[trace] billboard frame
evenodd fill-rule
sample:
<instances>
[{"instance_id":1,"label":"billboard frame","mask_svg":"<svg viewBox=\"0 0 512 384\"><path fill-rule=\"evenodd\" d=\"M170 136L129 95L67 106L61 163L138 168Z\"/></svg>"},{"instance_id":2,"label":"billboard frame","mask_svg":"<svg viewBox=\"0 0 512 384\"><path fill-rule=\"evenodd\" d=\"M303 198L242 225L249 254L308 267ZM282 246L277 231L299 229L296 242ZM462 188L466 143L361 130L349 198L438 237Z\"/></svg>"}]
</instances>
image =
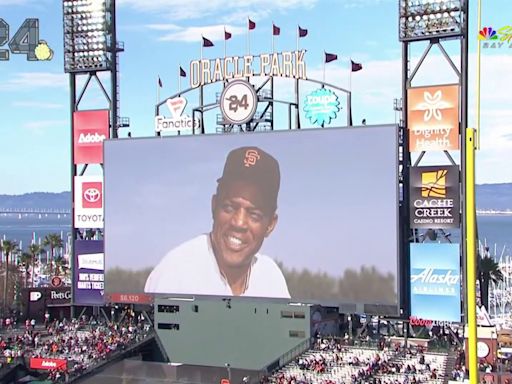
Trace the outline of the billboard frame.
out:
<instances>
[{"instance_id":1,"label":"billboard frame","mask_svg":"<svg viewBox=\"0 0 512 384\"><path fill-rule=\"evenodd\" d=\"M403 255L400 250L403 240L400 229L402 221L400 211L401 204L399 182L400 178L399 167L400 161L399 146L399 126L395 124L383 124L380 125L329 127L328 130L348 130L386 128L394 131L394 136L395 180L395 215L397 227L395 232L396 236L396 249L395 266L393 270L395 274L396 304L389 304L369 303L362 301L342 300L303 300L296 298L287 299L272 297L245 297L217 295L162 293L154 293L155 298L171 297L179 299L219 299L232 301L243 300L253 300L257 302L263 301L280 303L289 302L298 302L339 308L340 313L350 313L355 314L364 313L387 316L400 316L404 313L403 306L408 300L403 291L402 286L407 280L403 278L401 270L403 266ZM174 136L126 138L112 139L105 140L104 155L109 142L116 142L140 140L193 140L190 135L178 135ZM104 236L105 245L108 243L108 220L107 216L108 194L108 183L105 177L104 182L105 231ZM295 130L284 130L280 130L251 132L252 135L271 135L275 133L283 135L291 133L301 135ZM208 133L200 136L221 137L234 136L229 134ZM109 257L107 253L107 247L105 247L105 277L108 272ZM327 129L319 127L306 130L308 131L317 131ZM108 289L108 281L106 277L104 286ZM110 294L106 290L106 295Z\"/></svg>"}]
</instances>

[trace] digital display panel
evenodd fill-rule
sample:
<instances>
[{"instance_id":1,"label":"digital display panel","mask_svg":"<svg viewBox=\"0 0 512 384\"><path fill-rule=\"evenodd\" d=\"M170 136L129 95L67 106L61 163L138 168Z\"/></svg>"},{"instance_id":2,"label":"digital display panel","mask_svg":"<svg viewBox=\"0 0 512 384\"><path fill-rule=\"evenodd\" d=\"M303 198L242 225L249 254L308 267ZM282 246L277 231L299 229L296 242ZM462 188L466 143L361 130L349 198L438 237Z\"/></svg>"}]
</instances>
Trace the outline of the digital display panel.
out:
<instances>
[{"instance_id":1,"label":"digital display panel","mask_svg":"<svg viewBox=\"0 0 512 384\"><path fill-rule=\"evenodd\" d=\"M411 316L432 321L438 321L461 322L461 282L460 259L460 244L426 243L412 243L410 249Z\"/></svg>"},{"instance_id":2,"label":"digital display panel","mask_svg":"<svg viewBox=\"0 0 512 384\"><path fill-rule=\"evenodd\" d=\"M398 305L398 233L397 126L389 125L342 128L316 129L223 135L206 135L107 140L104 146L105 252L106 292L143 292L155 294L262 297L330 303L349 303Z\"/></svg>"}]
</instances>

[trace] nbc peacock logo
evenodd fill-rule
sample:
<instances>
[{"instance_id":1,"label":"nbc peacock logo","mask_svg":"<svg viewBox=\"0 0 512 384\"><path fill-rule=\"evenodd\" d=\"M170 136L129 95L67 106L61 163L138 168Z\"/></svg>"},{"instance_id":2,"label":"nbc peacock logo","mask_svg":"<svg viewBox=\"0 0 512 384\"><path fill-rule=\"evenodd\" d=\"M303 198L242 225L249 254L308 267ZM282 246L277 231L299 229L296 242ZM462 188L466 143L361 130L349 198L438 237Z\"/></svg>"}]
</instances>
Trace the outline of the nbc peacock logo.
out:
<instances>
[{"instance_id":1,"label":"nbc peacock logo","mask_svg":"<svg viewBox=\"0 0 512 384\"><path fill-rule=\"evenodd\" d=\"M484 27L479 31L478 38L480 40L486 40L484 41L493 40L498 40L498 37L496 31L491 27Z\"/></svg>"}]
</instances>

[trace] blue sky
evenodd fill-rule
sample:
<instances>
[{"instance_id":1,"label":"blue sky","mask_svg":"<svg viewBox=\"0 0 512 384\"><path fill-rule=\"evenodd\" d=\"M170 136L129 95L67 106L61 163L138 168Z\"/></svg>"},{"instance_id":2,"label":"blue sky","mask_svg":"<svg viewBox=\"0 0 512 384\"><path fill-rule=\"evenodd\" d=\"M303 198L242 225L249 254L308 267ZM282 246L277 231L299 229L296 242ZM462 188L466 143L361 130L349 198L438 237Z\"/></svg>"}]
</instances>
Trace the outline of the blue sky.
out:
<instances>
[{"instance_id":1,"label":"blue sky","mask_svg":"<svg viewBox=\"0 0 512 384\"><path fill-rule=\"evenodd\" d=\"M157 96L157 77L162 79L161 99L178 92L178 69L180 65L187 69L190 61L200 58L200 34L211 39L216 45L203 51L204 56L210 58L224 56L223 31L224 25L233 35L227 47L228 55L243 55L246 51L247 16L258 24L251 34L251 54L271 52L271 35L272 21L281 28L281 36L275 40L276 51L291 51L295 49L297 24L310 32L300 43L307 52L306 57L308 78L322 79L323 50L338 54L339 60L327 64L326 81L347 88L349 76L347 68L350 58L363 64L364 69L352 75L353 113L355 124L365 118L369 124L394 123L397 119L393 110L393 99L401 97L401 47L398 41L398 0L252 0L227 2L223 0L119 0L117 4L117 40L125 42L125 52L120 55L120 89L121 115L130 118L132 137L153 137L154 108ZM10 25L11 37L25 18L39 18L40 36L55 51L52 61L29 62L21 55L12 55L9 61L0 62L0 194L16 194L35 191L59 192L70 189L70 123L68 77L63 71L62 2L50 0L0 0L0 17ZM512 182L512 175L508 166L512 161L512 112L509 89L512 85L512 48L482 49L482 102L481 149L477 154L477 183ZM512 24L512 3L508 0L494 0L483 5L483 26L501 27ZM453 81L453 77L442 75L445 66L438 51L434 51L423 70L417 76L418 85ZM470 20L470 100L469 123L474 123L474 79L476 40L476 1L472 1ZM104 107L97 94L90 93L82 106L93 108ZM292 84L283 81L281 95L292 92ZM412 50L413 62L422 52L422 43ZM436 157L428 155L426 161L439 162ZM344 120L342 112L335 124L341 125ZM445 45L453 53L454 43ZM182 88L186 88L188 79L183 79Z\"/></svg>"}]
</instances>

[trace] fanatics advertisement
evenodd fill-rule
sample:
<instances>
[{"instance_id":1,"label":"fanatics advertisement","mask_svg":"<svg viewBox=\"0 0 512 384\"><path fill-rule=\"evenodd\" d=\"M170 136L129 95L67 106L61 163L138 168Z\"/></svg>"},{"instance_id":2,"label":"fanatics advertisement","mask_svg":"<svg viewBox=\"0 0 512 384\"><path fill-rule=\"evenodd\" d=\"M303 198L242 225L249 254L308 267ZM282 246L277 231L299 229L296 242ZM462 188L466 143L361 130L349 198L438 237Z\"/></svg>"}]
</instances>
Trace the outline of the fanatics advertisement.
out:
<instances>
[{"instance_id":1,"label":"fanatics advertisement","mask_svg":"<svg viewBox=\"0 0 512 384\"><path fill-rule=\"evenodd\" d=\"M109 110L90 110L86 111L79 111L73 112L73 122L74 164L98 164L103 163L103 141L109 137Z\"/></svg>"},{"instance_id":2,"label":"fanatics advertisement","mask_svg":"<svg viewBox=\"0 0 512 384\"><path fill-rule=\"evenodd\" d=\"M138 292L183 295L243 296L303 300L325 303L383 304L385 310L397 311L397 255L398 235L397 126L390 125L291 131L287 130L236 135L205 135L111 140L105 141L105 228L106 292ZM378 241L368 241L368 226L379 228Z\"/></svg>"},{"instance_id":3,"label":"fanatics advertisement","mask_svg":"<svg viewBox=\"0 0 512 384\"><path fill-rule=\"evenodd\" d=\"M447 165L447 166L410 167L410 224L411 228L455 228L459 227L460 221L460 214L459 209L460 205L459 190L459 170L458 166Z\"/></svg>"},{"instance_id":4,"label":"fanatics advertisement","mask_svg":"<svg viewBox=\"0 0 512 384\"><path fill-rule=\"evenodd\" d=\"M104 244L103 240L76 240L74 250L75 255L74 280L74 304L83 305L102 305L104 302Z\"/></svg>"},{"instance_id":5,"label":"fanatics advertisement","mask_svg":"<svg viewBox=\"0 0 512 384\"><path fill-rule=\"evenodd\" d=\"M439 243L412 243L410 247L411 316L436 321L461 322L461 281L459 244Z\"/></svg>"},{"instance_id":6,"label":"fanatics advertisement","mask_svg":"<svg viewBox=\"0 0 512 384\"><path fill-rule=\"evenodd\" d=\"M408 109L407 113L409 134L409 147L411 152L418 151L434 151L459 150L459 85L437 85L439 86L417 87L408 89Z\"/></svg>"},{"instance_id":7,"label":"fanatics advertisement","mask_svg":"<svg viewBox=\"0 0 512 384\"><path fill-rule=\"evenodd\" d=\"M103 228L103 176L75 176L74 179L75 183L74 192L74 223L76 228Z\"/></svg>"}]
</instances>

